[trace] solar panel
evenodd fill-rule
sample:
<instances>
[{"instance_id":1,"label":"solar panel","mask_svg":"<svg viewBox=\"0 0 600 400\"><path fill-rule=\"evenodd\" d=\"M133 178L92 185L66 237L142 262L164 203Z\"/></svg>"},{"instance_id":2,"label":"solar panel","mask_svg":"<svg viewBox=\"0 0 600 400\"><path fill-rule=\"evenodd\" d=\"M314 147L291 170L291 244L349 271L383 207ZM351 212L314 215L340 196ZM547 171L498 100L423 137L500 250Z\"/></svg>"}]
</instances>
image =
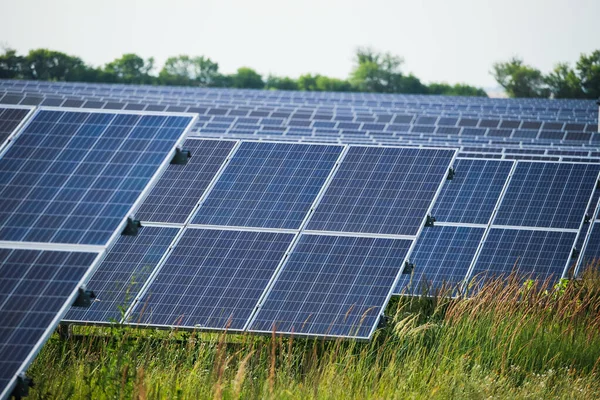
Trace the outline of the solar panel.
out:
<instances>
[{"instance_id":1,"label":"solar panel","mask_svg":"<svg viewBox=\"0 0 600 400\"><path fill-rule=\"evenodd\" d=\"M444 222L487 224L499 198L513 165L513 161L466 159L457 159L454 164L455 176L445 183L434 205L432 212L437 221Z\"/></svg>"},{"instance_id":2,"label":"solar panel","mask_svg":"<svg viewBox=\"0 0 600 400\"><path fill-rule=\"evenodd\" d=\"M599 264L600 260L600 221L597 221L590 225L591 231L589 235L588 241L586 246L581 257L580 266L578 269L578 274L580 274L592 265L597 268Z\"/></svg>"},{"instance_id":3,"label":"solar panel","mask_svg":"<svg viewBox=\"0 0 600 400\"><path fill-rule=\"evenodd\" d=\"M142 221L173 223L183 224L192 213L201 197L229 155L236 143L233 141L201 140L188 139L184 144L184 149L190 151L192 156L185 165L171 164L161 176L136 212L136 218Z\"/></svg>"},{"instance_id":4,"label":"solar panel","mask_svg":"<svg viewBox=\"0 0 600 400\"><path fill-rule=\"evenodd\" d=\"M157 274L131 315L131 321L135 323L209 329L243 330L259 299L292 241L294 234L262 232L196 229L192 228L186 230Z\"/></svg>"},{"instance_id":5,"label":"solar panel","mask_svg":"<svg viewBox=\"0 0 600 400\"><path fill-rule=\"evenodd\" d=\"M453 150L402 148L366 147L355 146L350 148L309 222L308 229L319 231L357 232L383 234L416 235L437 192L441 182L446 176L455 153Z\"/></svg>"},{"instance_id":6,"label":"solar panel","mask_svg":"<svg viewBox=\"0 0 600 400\"><path fill-rule=\"evenodd\" d=\"M31 112L31 108L16 108L4 106L0 106L0 151L7 140L22 122L26 119L27 115Z\"/></svg>"},{"instance_id":7,"label":"solar panel","mask_svg":"<svg viewBox=\"0 0 600 400\"><path fill-rule=\"evenodd\" d=\"M81 279L97 257L98 253L86 253L59 251L48 251L0 248L0 398L7 398L16 380L17 374L27 367L39 350L41 345L53 331L54 326L58 324L62 311L66 311L65 304L74 293Z\"/></svg>"},{"instance_id":8,"label":"solar panel","mask_svg":"<svg viewBox=\"0 0 600 400\"><path fill-rule=\"evenodd\" d=\"M568 229L579 229L580 225L598 178L600 166L591 164L550 163L532 162L518 162L507 188L503 199L494 220L494 225L542 227Z\"/></svg>"},{"instance_id":9,"label":"solar panel","mask_svg":"<svg viewBox=\"0 0 600 400\"><path fill-rule=\"evenodd\" d=\"M167 227L141 226L136 236L126 235L121 235L107 253L88 282L86 286L96 294L96 300L89 308L72 307L64 319L71 321L96 322L119 322L127 309L137 295L148 278L168 250L170 245L180 229Z\"/></svg>"},{"instance_id":10,"label":"solar panel","mask_svg":"<svg viewBox=\"0 0 600 400\"><path fill-rule=\"evenodd\" d=\"M412 275L402 275L395 289L395 294L428 295L443 294L447 295L454 293L457 288L465 279L486 228L478 228L459 226L436 226L424 228L417 240L414 249L410 255L410 260L415 266Z\"/></svg>"},{"instance_id":11,"label":"solar panel","mask_svg":"<svg viewBox=\"0 0 600 400\"><path fill-rule=\"evenodd\" d=\"M476 279L496 277L505 277L514 271L523 277L544 282L547 278L551 283L561 278L564 270L571 258L577 232L537 230L527 230L492 228L484 242L481 251L475 264L472 276Z\"/></svg>"},{"instance_id":12,"label":"solar panel","mask_svg":"<svg viewBox=\"0 0 600 400\"><path fill-rule=\"evenodd\" d=\"M159 168L164 163L192 120L191 116L146 115L40 110L11 144L0 160L0 240L105 245Z\"/></svg>"},{"instance_id":13,"label":"solar panel","mask_svg":"<svg viewBox=\"0 0 600 400\"><path fill-rule=\"evenodd\" d=\"M343 148L339 146L259 142L242 142L235 154L193 219L194 224L296 229L300 227L316 197L337 161Z\"/></svg>"},{"instance_id":14,"label":"solar panel","mask_svg":"<svg viewBox=\"0 0 600 400\"><path fill-rule=\"evenodd\" d=\"M303 234L294 248L252 322L249 331L270 333L274 330L279 333L299 335L342 336L369 339L379 321L379 317L388 300L412 242L412 240Z\"/></svg>"}]
</instances>

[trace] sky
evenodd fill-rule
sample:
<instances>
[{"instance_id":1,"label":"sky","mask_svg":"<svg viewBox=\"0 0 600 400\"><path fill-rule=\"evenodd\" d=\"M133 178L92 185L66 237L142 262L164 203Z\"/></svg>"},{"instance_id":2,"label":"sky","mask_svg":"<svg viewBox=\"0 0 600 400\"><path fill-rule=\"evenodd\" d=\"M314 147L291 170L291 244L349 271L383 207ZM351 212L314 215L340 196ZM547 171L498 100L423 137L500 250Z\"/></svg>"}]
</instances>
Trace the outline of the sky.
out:
<instances>
[{"instance_id":1,"label":"sky","mask_svg":"<svg viewBox=\"0 0 600 400\"><path fill-rule=\"evenodd\" d=\"M136 53L143 57L154 57L159 66L170 56L182 54L207 56L219 63L221 73L231 73L241 66L250 66L262 74L296 77L305 73L317 73L345 79L353 67L353 55L357 46L368 46L402 56L405 60L403 71L413 73L425 82L465 83L486 88L497 86L489 72L493 63L516 55L547 73L558 62L575 63L580 55L600 48L600 0L373 0L365 1L343 0L101 0L0 0L0 44L24 53L34 48L48 48L74 55L95 66L103 65L125 53Z\"/></svg>"}]
</instances>

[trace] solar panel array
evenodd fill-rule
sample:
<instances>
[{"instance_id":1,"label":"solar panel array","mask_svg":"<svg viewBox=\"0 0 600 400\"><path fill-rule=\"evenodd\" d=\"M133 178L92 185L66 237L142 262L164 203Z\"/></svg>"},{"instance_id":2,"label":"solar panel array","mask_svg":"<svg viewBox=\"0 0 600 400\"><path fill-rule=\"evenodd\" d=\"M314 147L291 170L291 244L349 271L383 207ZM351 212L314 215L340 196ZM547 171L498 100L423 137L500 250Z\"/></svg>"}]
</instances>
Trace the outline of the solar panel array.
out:
<instances>
[{"instance_id":1,"label":"solar panel array","mask_svg":"<svg viewBox=\"0 0 600 400\"><path fill-rule=\"evenodd\" d=\"M120 322L145 326L173 326L211 330L260 331L265 323L278 332L290 334L370 338L389 299L408 252L447 173L455 155L454 150L303 144L244 141L238 143L220 140L188 139L183 146L192 149L206 149L206 158L199 152L185 165L170 164L138 209L145 210L149 204L171 204L171 210L178 206L177 200L163 201L152 195L156 190L168 187L168 195L177 192L175 180L190 188L198 180L199 192L182 191L188 210L177 222L145 221L144 216L153 217L156 213L136 213L142 224L138 241L122 238L110 251L89 281L89 288L97 287L100 303L104 300L113 313L107 315L103 305L91 307L87 312L69 312L68 321L109 323L119 310L124 311ZM300 296L316 297L309 282L318 283L329 279L327 286L314 286L323 300L332 302L325 309L315 308L316 303L304 304L302 313L294 314ZM343 224L321 224L322 211L336 202L334 218L343 218ZM350 202L340 203L339 189L346 181L355 183L349 190L356 194ZM145 259L158 260L160 251L152 251L151 246L162 237L161 244L171 243L158 264ZM161 228L180 231L154 238L144 230ZM354 257L339 258L351 246L364 257L359 260ZM305 260L306 246L325 252ZM320 322L301 324L297 319L309 315ZM398 219L411 222L401 231L395 229ZM335 303L343 294L347 300L340 304ZM329 271L337 259L337 272ZM215 148L224 150L215 159ZM142 264L151 271L140 273ZM341 322L339 314L343 308L345 319ZM315 230L312 220L320 223ZM288 301L276 300L283 295ZM207 173L197 174L202 167ZM224 164L216 166L217 159Z\"/></svg>"},{"instance_id":2,"label":"solar panel array","mask_svg":"<svg viewBox=\"0 0 600 400\"><path fill-rule=\"evenodd\" d=\"M0 156L0 398L7 398L17 381L17 375L27 367L77 297L82 284L125 225L126 219L146 188L175 153L175 148L194 121L194 115L157 115L40 108L33 113L31 109L7 108L1 110L2 124L11 137Z\"/></svg>"},{"instance_id":3,"label":"solar panel array","mask_svg":"<svg viewBox=\"0 0 600 400\"><path fill-rule=\"evenodd\" d=\"M106 324L116 322L141 326L371 339L392 293L419 295L446 289L456 295L473 281L518 272L524 277L552 281L581 272L588 261L599 256L598 183L600 160L597 106L591 101L526 99L510 100L429 96L201 89L0 80L0 147L0 172L0 312L4 321L0 330L0 375L6 398L18 372L24 370L61 317L70 323ZM80 285L85 282L98 296L89 308L70 307ZM127 216L141 221L141 227L122 235ZM177 146L185 160L169 164ZM54 109L32 108L41 104L62 107ZM183 131L193 131L184 142Z\"/></svg>"}]
</instances>

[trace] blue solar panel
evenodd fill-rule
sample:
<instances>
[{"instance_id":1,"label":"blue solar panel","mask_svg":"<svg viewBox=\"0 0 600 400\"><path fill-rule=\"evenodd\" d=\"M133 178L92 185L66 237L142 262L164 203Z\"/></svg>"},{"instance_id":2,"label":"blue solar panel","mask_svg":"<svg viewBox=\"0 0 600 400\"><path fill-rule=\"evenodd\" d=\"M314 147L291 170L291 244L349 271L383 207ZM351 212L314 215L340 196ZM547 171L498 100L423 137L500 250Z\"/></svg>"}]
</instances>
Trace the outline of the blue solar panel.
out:
<instances>
[{"instance_id":1,"label":"blue solar panel","mask_svg":"<svg viewBox=\"0 0 600 400\"><path fill-rule=\"evenodd\" d=\"M187 164L183 165L172 164L167 168L137 211L136 218L142 221L173 223L184 223L190 215L201 197L229 155L236 142L232 141L202 140L189 139L184 144L184 149L190 151L192 155Z\"/></svg>"},{"instance_id":2,"label":"blue solar panel","mask_svg":"<svg viewBox=\"0 0 600 400\"><path fill-rule=\"evenodd\" d=\"M264 301L250 327L250 331L270 332L274 330L281 333L327 336L348 336L360 338L369 338L378 321L397 276L399 274L412 241L399 239L370 238L314 235L302 235L288 259L267 297Z\"/></svg>"},{"instance_id":3,"label":"blue solar panel","mask_svg":"<svg viewBox=\"0 0 600 400\"><path fill-rule=\"evenodd\" d=\"M447 222L487 224L492 214L513 165L513 161L459 159L454 163L455 177L445 183L434 205L432 213L439 222Z\"/></svg>"},{"instance_id":4,"label":"blue solar panel","mask_svg":"<svg viewBox=\"0 0 600 400\"><path fill-rule=\"evenodd\" d=\"M402 275L395 290L395 294L430 295L434 295L439 292L445 292L450 295L465 279L485 230L484 228L479 228L448 226L435 226L425 228L420 235L410 256L411 261L415 267L412 275Z\"/></svg>"},{"instance_id":5,"label":"blue solar panel","mask_svg":"<svg viewBox=\"0 0 600 400\"><path fill-rule=\"evenodd\" d=\"M179 228L142 226L136 236L120 236L116 242L110 249L87 284L87 288L94 291L97 297L95 302L88 308L73 307L63 319L73 321L96 322L111 322L120 321L124 312L136 297L145 282L168 249L175 236L179 232Z\"/></svg>"},{"instance_id":6,"label":"blue solar panel","mask_svg":"<svg viewBox=\"0 0 600 400\"><path fill-rule=\"evenodd\" d=\"M0 107L0 150L3 144L14 131L23 121L31 110L30 109L16 108L8 108Z\"/></svg>"},{"instance_id":7,"label":"blue solar panel","mask_svg":"<svg viewBox=\"0 0 600 400\"><path fill-rule=\"evenodd\" d=\"M598 178L600 166L591 164L548 163L532 162L519 162L509 183L501 204L494 220L494 225L523 226L574 229L579 229L580 225Z\"/></svg>"},{"instance_id":8,"label":"blue solar panel","mask_svg":"<svg viewBox=\"0 0 600 400\"><path fill-rule=\"evenodd\" d=\"M409 235L416 235L442 180L446 176L455 150L445 150L406 148L351 147L345 157L309 222L308 229L318 231L333 231Z\"/></svg>"},{"instance_id":9,"label":"blue solar panel","mask_svg":"<svg viewBox=\"0 0 600 400\"><path fill-rule=\"evenodd\" d=\"M526 279L536 279L542 282L548 279L552 282L561 278L568 261L570 261L575 240L576 233L570 232L506 229L492 228L488 234L474 268L473 277L477 278L486 277L484 278L506 276L515 271Z\"/></svg>"},{"instance_id":10,"label":"blue solar panel","mask_svg":"<svg viewBox=\"0 0 600 400\"><path fill-rule=\"evenodd\" d=\"M341 146L312 145L287 143L243 142L193 219L194 224L259 227L297 229L305 218L312 204L335 164L342 150Z\"/></svg>"},{"instance_id":11,"label":"blue solar panel","mask_svg":"<svg viewBox=\"0 0 600 400\"><path fill-rule=\"evenodd\" d=\"M588 242L581 257L580 265L578 269L578 274L582 273L588 268L592 266L597 269L599 269L600 264L600 221L597 221L591 224L591 231L589 235Z\"/></svg>"},{"instance_id":12,"label":"blue solar panel","mask_svg":"<svg viewBox=\"0 0 600 400\"><path fill-rule=\"evenodd\" d=\"M239 330L243 329L254 308L280 262L293 238L294 234L240 231L193 229L187 229L132 314L132 323L189 327L194 328Z\"/></svg>"},{"instance_id":13,"label":"blue solar panel","mask_svg":"<svg viewBox=\"0 0 600 400\"><path fill-rule=\"evenodd\" d=\"M39 349L34 348L53 323L58 323L57 315L69 298L77 288L80 281L97 256L97 253L83 253L52 251L0 249L0 398L6 398L10 392L11 381L20 370L23 363Z\"/></svg>"},{"instance_id":14,"label":"blue solar panel","mask_svg":"<svg viewBox=\"0 0 600 400\"><path fill-rule=\"evenodd\" d=\"M42 110L34 116L33 120L15 140L0 160L0 240L104 245L119 225L191 121L192 117L72 112Z\"/></svg>"}]
</instances>

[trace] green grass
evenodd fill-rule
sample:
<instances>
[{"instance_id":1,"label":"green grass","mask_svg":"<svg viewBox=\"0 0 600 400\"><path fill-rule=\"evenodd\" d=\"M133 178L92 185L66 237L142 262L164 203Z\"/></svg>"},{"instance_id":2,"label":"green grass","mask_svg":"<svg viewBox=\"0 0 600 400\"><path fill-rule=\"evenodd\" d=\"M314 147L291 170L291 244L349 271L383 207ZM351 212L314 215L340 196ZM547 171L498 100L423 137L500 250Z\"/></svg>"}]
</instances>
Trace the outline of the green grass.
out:
<instances>
[{"instance_id":1,"label":"green grass","mask_svg":"<svg viewBox=\"0 0 600 400\"><path fill-rule=\"evenodd\" d=\"M252 398L307 399L423 398L430 399L545 398L586 399L600 398L600 276L590 271L580 282L563 282L551 291L540 290L530 284L492 282L470 299L402 298L389 305L388 312L393 321L369 342L308 340L293 338L206 334L194 332L142 330L117 326L106 328L78 327L70 339L62 339L54 334L28 372L37 384L29 398L126 399L223 399Z\"/></svg>"}]
</instances>

